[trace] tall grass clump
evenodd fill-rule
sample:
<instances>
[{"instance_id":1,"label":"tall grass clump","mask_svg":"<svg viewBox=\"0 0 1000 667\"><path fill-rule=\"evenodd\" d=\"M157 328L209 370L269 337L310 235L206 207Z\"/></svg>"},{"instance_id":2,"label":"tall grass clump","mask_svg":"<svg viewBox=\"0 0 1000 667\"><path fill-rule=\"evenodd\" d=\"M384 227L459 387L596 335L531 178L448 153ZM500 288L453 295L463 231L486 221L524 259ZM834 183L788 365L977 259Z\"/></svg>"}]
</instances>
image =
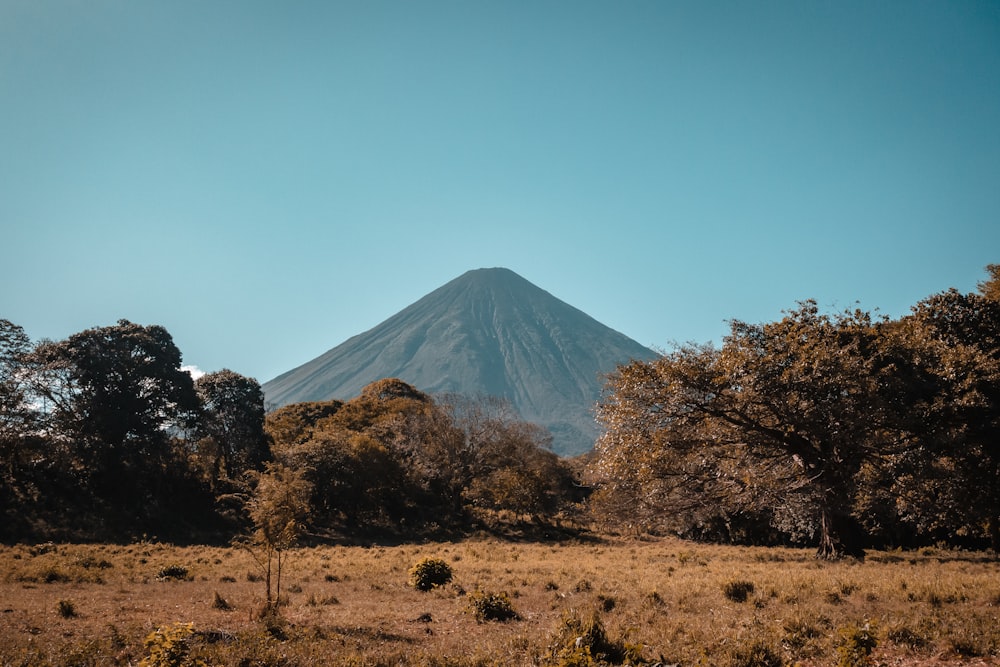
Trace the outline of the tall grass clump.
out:
<instances>
[{"instance_id":1,"label":"tall grass clump","mask_svg":"<svg viewBox=\"0 0 1000 667\"><path fill-rule=\"evenodd\" d=\"M729 654L728 667L782 667L783 663L781 655L763 640L755 640L748 644L735 647Z\"/></svg>"},{"instance_id":2,"label":"tall grass clump","mask_svg":"<svg viewBox=\"0 0 1000 667\"><path fill-rule=\"evenodd\" d=\"M72 601L64 599L58 601L57 610L60 616L64 618L75 618L78 614L75 605Z\"/></svg>"},{"instance_id":3,"label":"tall grass clump","mask_svg":"<svg viewBox=\"0 0 1000 667\"><path fill-rule=\"evenodd\" d=\"M723 592L726 598L734 602L739 603L746 602L749 597L755 590L755 586L752 582L744 580L735 580L724 583Z\"/></svg>"}]
</instances>

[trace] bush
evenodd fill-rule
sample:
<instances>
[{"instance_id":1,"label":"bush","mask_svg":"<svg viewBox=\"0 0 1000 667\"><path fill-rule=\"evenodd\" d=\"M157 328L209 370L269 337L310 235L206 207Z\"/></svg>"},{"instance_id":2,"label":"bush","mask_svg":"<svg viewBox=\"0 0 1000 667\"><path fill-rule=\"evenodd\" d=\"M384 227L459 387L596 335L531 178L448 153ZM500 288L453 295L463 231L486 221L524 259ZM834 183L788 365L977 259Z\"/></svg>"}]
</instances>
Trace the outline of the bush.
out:
<instances>
[{"instance_id":1,"label":"bush","mask_svg":"<svg viewBox=\"0 0 1000 667\"><path fill-rule=\"evenodd\" d=\"M233 608L229 602L222 596L216 591L214 595L214 600L212 606L213 608L224 611L231 611Z\"/></svg>"},{"instance_id":2,"label":"bush","mask_svg":"<svg viewBox=\"0 0 1000 667\"><path fill-rule=\"evenodd\" d=\"M877 640L873 623L867 622L862 626L851 625L840 629L841 641L837 648L839 658L837 667L865 667L871 663L870 657L872 652L877 647Z\"/></svg>"},{"instance_id":3,"label":"bush","mask_svg":"<svg viewBox=\"0 0 1000 667\"><path fill-rule=\"evenodd\" d=\"M188 576L188 569L178 564L171 564L160 569L156 577L161 580L184 579Z\"/></svg>"},{"instance_id":4,"label":"bush","mask_svg":"<svg viewBox=\"0 0 1000 667\"><path fill-rule=\"evenodd\" d=\"M477 591L469 595L469 606L478 623L482 623L490 621L506 622L512 620L520 620L520 616L514 609L507 593L486 593Z\"/></svg>"},{"instance_id":5,"label":"bush","mask_svg":"<svg viewBox=\"0 0 1000 667\"><path fill-rule=\"evenodd\" d=\"M749 596L754 592L755 588L754 584L749 581L736 580L726 583L723 588L723 592L726 598L734 602L741 603L746 602Z\"/></svg>"},{"instance_id":6,"label":"bush","mask_svg":"<svg viewBox=\"0 0 1000 667\"><path fill-rule=\"evenodd\" d=\"M428 591L437 587L443 586L452 581L453 573L451 566L445 560L433 558L424 558L415 565L409 572L411 585L422 591Z\"/></svg>"},{"instance_id":7,"label":"bush","mask_svg":"<svg viewBox=\"0 0 1000 667\"><path fill-rule=\"evenodd\" d=\"M780 655L766 643L758 640L753 642L746 646L735 647L730 655L729 662L729 667L782 667L783 663Z\"/></svg>"},{"instance_id":8,"label":"bush","mask_svg":"<svg viewBox=\"0 0 1000 667\"><path fill-rule=\"evenodd\" d=\"M590 667L607 664L619 665L623 664L636 665L645 663L641 655L642 646L627 643L624 638L614 641L609 638L596 610L589 620L585 622L575 615L564 615L560 630L552 648L549 663L558 667Z\"/></svg>"},{"instance_id":9,"label":"bush","mask_svg":"<svg viewBox=\"0 0 1000 667\"><path fill-rule=\"evenodd\" d=\"M57 608L59 615L64 618L72 618L78 616L75 605L71 600L60 600L58 603Z\"/></svg>"},{"instance_id":10,"label":"bush","mask_svg":"<svg viewBox=\"0 0 1000 667\"><path fill-rule=\"evenodd\" d=\"M189 664L198 667L204 667L205 663L199 660L188 661L189 646L188 641L194 631L191 623L177 623L171 626L158 629L147 636L144 643L148 656L138 663L140 667L181 667Z\"/></svg>"}]
</instances>

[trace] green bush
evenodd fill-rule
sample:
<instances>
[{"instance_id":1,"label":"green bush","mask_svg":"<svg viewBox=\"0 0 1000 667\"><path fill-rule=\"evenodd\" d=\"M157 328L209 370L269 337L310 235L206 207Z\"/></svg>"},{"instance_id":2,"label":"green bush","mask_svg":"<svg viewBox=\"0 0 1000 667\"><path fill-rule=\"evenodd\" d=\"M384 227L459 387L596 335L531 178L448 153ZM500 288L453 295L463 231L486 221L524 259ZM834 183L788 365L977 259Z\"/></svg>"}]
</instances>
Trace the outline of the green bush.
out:
<instances>
[{"instance_id":1,"label":"green bush","mask_svg":"<svg viewBox=\"0 0 1000 667\"><path fill-rule=\"evenodd\" d=\"M424 558L410 569L410 584L420 591L428 591L438 587L443 586L452 581L453 573L451 566L445 560L434 558Z\"/></svg>"},{"instance_id":2,"label":"green bush","mask_svg":"<svg viewBox=\"0 0 1000 667\"><path fill-rule=\"evenodd\" d=\"M194 632L192 623L176 623L171 626L158 629L146 637L144 643L148 656L138 663L140 667L182 667L186 665L193 665L197 667L204 667L205 663L199 660L188 661L189 648L188 640Z\"/></svg>"},{"instance_id":3,"label":"green bush","mask_svg":"<svg viewBox=\"0 0 1000 667\"><path fill-rule=\"evenodd\" d=\"M595 611L587 622L574 615L564 615L560 628L550 654L549 664L555 667L594 667L598 665L638 665L647 663L641 656L643 646L626 642L624 637L618 640L610 640L598 613Z\"/></svg>"},{"instance_id":4,"label":"green bush","mask_svg":"<svg viewBox=\"0 0 1000 667\"><path fill-rule=\"evenodd\" d=\"M479 623L494 621L504 622L514 620L520 620L520 616L514 609L507 593L488 593L477 591L469 595L469 604L471 612Z\"/></svg>"},{"instance_id":5,"label":"green bush","mask_svg":"<svg viewBox=\"0 0 1000 667\"><path fill-rule=\"evenodd\" d=\"M876 647L878 642L875 632L874 623L866 622L863 626L851 625L840 629L841 641L837 648L839 658L837 667L866 667L871 664L871 654Z\"/></svg>"}]
</instances>

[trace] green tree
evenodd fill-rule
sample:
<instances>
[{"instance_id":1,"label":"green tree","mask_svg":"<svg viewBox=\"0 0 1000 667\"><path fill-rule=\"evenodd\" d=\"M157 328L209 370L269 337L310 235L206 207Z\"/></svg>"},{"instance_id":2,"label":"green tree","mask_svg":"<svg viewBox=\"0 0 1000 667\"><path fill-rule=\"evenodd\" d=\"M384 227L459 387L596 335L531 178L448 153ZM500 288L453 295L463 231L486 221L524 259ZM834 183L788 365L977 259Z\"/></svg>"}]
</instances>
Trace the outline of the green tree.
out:
<instances>
[{"instance_id":1,"label":"green tree","mask_svg":"<svg viewBox=\"0 0 1000 667\"><path fill-rule=\"evenodd\" d=\"M913 313L900 322L900 335L905 337L921 369L920 381L909 383L915 393L908 410L916 424L914 441L904 468L892 477L892 488L902 520L914 524L917 530L951 539L961 534L972 536L987 534L995 551L1000 549L1000 301L988 296L997 282L995 270L993 282L980 284L981 293L962 294L953 289L924 299L913 308Z\"/></svg>"},{"instance_id":2,"label":"green tree","mask_svg":"<svg viewBox=\"0 0 1000 667\"><path fill-rule=\"evenodd\" d=\"M70 449L82 470L86 470L102 495L126 502L135 502L134 493L153 483L162 483L162 469L171 457L171 440L194 426L197 414L198 401L191 376L181 369L181 355L168 332L161 326L142 326L122 319L116 326L87 329L63 341L41 343L31 355L33 385L48 413L52 438Z\"/></svg>"},{"instance_id":3,"label":"green tree","mask_svg":"<svg viewBox=\"0 0 1000 667\"><path fill-rule=\"evenodd\" d=\"M237 479L249 470L260 470L271 456L264 428L264 398L259 382L224 368L224 370L207 374L195 380L195 387L201 402L202 411L200 431L203 436L198 447L208 449L212 459L212 471L215 479L222 475L231 480Z\"/></svg>"},{"instance_id":4,"label":"green tree","mask_svg":"<svg viewBox=\"0 0 1000 667\"><path fill-rule=\"evenodd\" d=\"M5 469L4 478L0 478L0 483L13 481L28 442L38 436L39 424L39 412L31 405L26 358L32 347L30 340L22 328L5 319L0 319L0 459Z\"/></svg>"},{"instance_id":5,"label":"green tree","mask_svg":"<svg viewBox=\"0 0 1000 667\"><path fill-rule=\"evenodd\" d=\"M610 378L597 414L606 430L598 442L594 470L602 484L601 494L631 508L631 516L676 513L703 520L727 508L734 513L786 507L794 514L807 515L818 536L818 556L828 558L861 551L852 527L851 512L858 489L859 470L902 444L895 400L898 381L895 370L900 360L881 334L881 323L874 323L867 312L851 311L832 316L820 313L815 303L809 300L777 322L758 325L735 321L720 350L710 346L684 346L655 360L621 366Z\"/></svg>"}]
</instances>

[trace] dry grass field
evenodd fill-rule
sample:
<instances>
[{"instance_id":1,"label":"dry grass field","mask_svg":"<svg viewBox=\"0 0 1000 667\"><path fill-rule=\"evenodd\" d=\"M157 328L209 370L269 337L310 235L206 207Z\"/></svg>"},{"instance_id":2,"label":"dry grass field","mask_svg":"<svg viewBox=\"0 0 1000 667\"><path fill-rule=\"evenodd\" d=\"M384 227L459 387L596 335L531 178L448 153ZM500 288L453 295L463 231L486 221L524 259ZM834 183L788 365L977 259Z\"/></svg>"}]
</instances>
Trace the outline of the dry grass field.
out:
<instances>
[{"instance_id":1,"label":"dry grass field","mask_svg":"<svg viewBox=\"0 0 1000 667\"><path fill-rule=\"evenodd\" d=\"M564 544L513 543L486 539L396 546L304 548L291 552L283 582L281 620L260 621L265 589L251 555L238 549L143 543L128 545L19 545L0 548L0 665L67 665L192 664L255 666L280 665L586 665L599 651L591 651L586 626L596 618L607 634L607 644L626 648L648 662L669 665L905 665L1000 664L1000 562L987 555L931 549L914 552L871 552L865 561L817 562L809 550L707 546L672 540L610 540ZM428 556L446 561L453 570L453 582L425 593L409 584L411 567ZM519 618L504 622L478 621L471 609L477 593L505 593ZM176 649L175 654L159 653L143 640L159 629L163 632L158 647Z\"/></svg>"}]
</instances>

